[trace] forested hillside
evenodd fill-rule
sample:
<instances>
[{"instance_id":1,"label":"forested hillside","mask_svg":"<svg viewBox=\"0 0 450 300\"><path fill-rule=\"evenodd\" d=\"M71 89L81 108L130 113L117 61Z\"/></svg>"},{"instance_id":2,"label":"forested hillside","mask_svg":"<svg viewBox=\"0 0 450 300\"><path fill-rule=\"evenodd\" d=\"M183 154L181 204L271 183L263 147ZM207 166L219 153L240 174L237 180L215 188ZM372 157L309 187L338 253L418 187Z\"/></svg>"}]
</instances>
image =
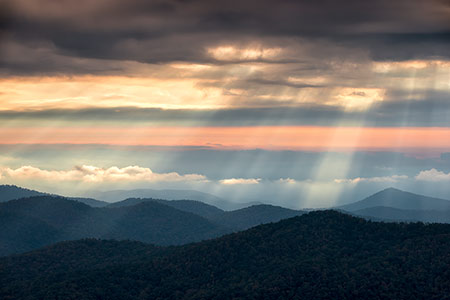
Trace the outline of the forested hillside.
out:
<instances>
[{"instance_id":1,"label":"forested hillside","mask_svg":"<svg viewBox=\"0 0 450 300\"><path fill-rule=\"evenodd\" d=\"M272 224L268 224L213 240L178 247L160 248L137 243L91 240L67 242L26 254L0 259L0 298L5 299L450 299L450 225L440 224L425 225L420 223L401 224L372 222L333 211L318 211Z\"/></svg>"},{"instance_id":2,"label":"forested hillside","mask_svg":"<svg viewBox=\"0 0 450 300\"><path fill-rule=\"evenodd\" d=\"M180 200L128 199L107 207L92 207L83 203L65 198L53 196L37 196L0 203L0 223L2 230L0 234L0 256L28 251L60 241L73 240L85 238L96 238L140 241L160 245L178 245L212 238L236 231L243 230L260 224L274 222L304 213L275 206L263 205L253 206L245 209L227 212L210 205L201 202L188 200Z\"/></svg>"},{"instance_id":3,"label":"forested hillside","mask_svg":"<svg viewBox=\"0 0 450 300\"><path fill-rule=\"evenodd\" d=\"M94 208L82 203L62 198L47 196L38 196L14 200L0 204L0 223L2 227L0 234L0 255L4 255L26 251L60 241L87 238L97 238L139 241L161 245L175 245L198 241L222 235L231 231L204 218L191 213L181 211L166 205L155 202L147 202L132 206L116 208Z\"/></svg>"}]
</instances>

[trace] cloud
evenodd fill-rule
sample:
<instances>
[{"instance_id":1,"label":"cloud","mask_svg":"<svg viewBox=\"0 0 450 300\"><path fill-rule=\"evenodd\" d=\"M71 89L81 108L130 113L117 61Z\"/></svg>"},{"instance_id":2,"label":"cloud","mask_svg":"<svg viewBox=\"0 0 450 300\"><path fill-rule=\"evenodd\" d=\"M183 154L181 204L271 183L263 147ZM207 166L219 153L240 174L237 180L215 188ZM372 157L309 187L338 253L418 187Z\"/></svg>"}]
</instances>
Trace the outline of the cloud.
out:
<instances>
[{"instance_id":1,"label":"cloud","mask_svg":"<svg viewBox=\"0 0 450 300\"><path fill-rule=\"evenodd\" d=\"M365 111L346 110L342 105L323 105L319 103L303 103L285 107L275 103L270 107L247 107L204 109L176 109L125 107L99 107L72 109L13 109L0 111L0 119L17 123L21 122L30 126L36 126L36 121L43 126L47 123L51 124L56 121L60 124L78 124L95 122L97 124L140 124L171 125L242 126L267 125L308 125L331 126L339 123L340 126L354 126L383 127L387 126L432 127L447 127L450 110L450 92L422 90L420 95L416 96L420 99L408 99L407 93L398 91L389 93L384 101L374 104ZM4 103L10 102L15 105L14 101L8 100L9 95L0 95L0 99L4 99ZM241 105L248 102L243 99ZM250 101L254 106L258 103ZM409 91L409 96L415 93ZM60 86L64 89L68 86Z\"/></svg>"},{"instance_id":2,"label":"cloud","mask_svg":"<svg viewBox=\"0 0 450 300\"><path fill-rule=\"evenodd\" d=\"M228 179L224 179L219 181L221 184L226 185L249 185L258 184L261 180L262 179L248 178L250 179L238 178L232 178Z\"/></svg>"},{"instance_id":3,"label":"cloud","mask_svg":"<svg viewBox=\"0 0 450 300\"><path fill-rule=\"evenodd\" d=\"M38 57L43 57L39 50L26 57L20 52L1 56L2 63L9 73L50 72L55 68L62 72L99 72L114 69L114 64L102 64L96 61L94 69L90 64L81 62L81 66L67 61L74 59L103 59L119 61L132 60L147 63L164 63L176 61L226 64L244 60L248 61L283 60L292 58L292 42L300 39L303 52L309 43L316 45L313 51L299 53L302 60L320 56L329 59L328 53L340 49L350 57L357 52L367 52L373 59L387 60L435 57L449 57L448 50L450 26L447 21L450 17L448 1L434 0L427 1L419 0L375 0L368 2L349 0L337 2L328 0L310 1L306 0L294 1L257 0L239 1L202 0L194 1L98 0L94 2L85 0L63 2L44 0L5 0L0 10L0 31L8 33L0 36L20 44L29 46L36 42L47 45L50 52L37 65ZM60 57L66 57L65 63ZM329 47L323 45L324 40Z\"/></svg>"},{"instance_id":4,"label":"cloud","mask_svg":"<svg viewBox=\"0 0 450 300\"><path fill-rule=\"evenodd\" d=\"M356 184L364 182L377 183L394 183L399 182L399 181L408 179L408 176L404 175L391 175L393 176L372 177L358 177L351 179L335 179L334 182L337 183L343 183Z\"/></svg>"},{"instance_id":5,"label":"cloud","mask_svg":"<svg viewBox=\"0 0 450 300\"><path fill-rule=\"evenodd\" d=\"M450 173L445 173L434 168L433 168L429 170L422 171L414 178L419 181L438 182L443 182L450 181Z\"/></svg>"},{"instance_id":6,"label":"cloud","mask_svg":"<svg viewBox=\"0 0 450 300\"><path fill-rule=\"evenodd\" d=\"M3 82L0 88L4 93L0 100L3 109L14 108L18 110L33 109L40 110L62 108L136 107L176 109L189 108L215 110L210 112L199 111L203 119L232 123L230 115L243 113L239 122L253 125L264 122L302 123L323 125L334 124L357 126L363 123L377 126L416 125L432 122L434 126L444 126L448 110L448 68L450 36L450 15L449 4L444 1L402 0L395 1L377 0L366 3L356 0L348 0L338 3L329 0L307 1L285 1L265 0L231 1L207 0L191 1L99 0L94 3L84 0L59 2L44 0L4 0L5 8L0 10L0 76L12 78L17 82ZM136 119L175 122L178 118L165 118L172 113L154 111L146 118L147 111ZM227 111L215 118L216 109L229 108L270 108L266 110L235 112ZM33 76L49 76L68 79L62 82L51 82L49 86ZM198 120L195 114L180 119ZM92 118L96 113L86 112L86 118ZM441 91L440 95L431 93L428 89ZM256 119L246 118L245 114L256 115ZM412 58L420 61L398 63ZM357 110L371 110L367 115ZM148 79L139 83L135 78ZM399 112L409 111L399 118ZM90 75L83 83L79 80ZM413 79L414 91L410 89Z\"/></svg>"},{"instance_id":7,"label":"cloud","mask_svg":"<svg viewBox=\"0 0 450 300\"><path fill-rule=\"evenodd\" d=\"M59 182L60 181L76 181L88 183L125 182L169 182L192 181L206 181L206 177L198 174L191 174L181 175L175 172L167 173L154 173L151 169L137 166L129 166L121 168L114 166L106 168L85 165L75 167L70 170L46 170L30 166L23 166L17 169L7 168L2 169L3 175L14 180L43 180Z\"/></svg>"},{"instance_id":8,"label":"cloud","mask_svg":"<svg viewBox=\"0 0 450 300\"><path fill-rule=\"evenodd\" d=\"M289 178L281 178L277 181L280 183L289 184L296 184L297 182L296 180Z\"/></svg>"}]
</instances>

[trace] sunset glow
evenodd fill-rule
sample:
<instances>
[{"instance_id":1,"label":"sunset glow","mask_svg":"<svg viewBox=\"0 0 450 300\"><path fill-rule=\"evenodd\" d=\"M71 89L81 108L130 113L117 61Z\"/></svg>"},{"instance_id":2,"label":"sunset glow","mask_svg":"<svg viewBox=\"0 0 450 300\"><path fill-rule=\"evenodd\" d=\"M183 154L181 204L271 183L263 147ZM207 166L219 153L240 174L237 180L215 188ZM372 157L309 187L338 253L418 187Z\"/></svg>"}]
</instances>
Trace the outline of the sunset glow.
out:
<instances>
[{"instance_id":1,"label":"sunset glow","mask_svg":"<svg viewBox=\"0 0 450 300\"><path fill-rule=\"evenodd\" d=\"M330 206L342 200L390 186L421 191L424 176L435 185L426 188L441 196L448 193L443 181L450 172L450 105L449 6L445 1L433 0L349 2L344 4L333 1L216 1L130 1L108 0L90 1L6 0L0 4L0 167L0 181L13 184L18 180L31 188L41 184L38 178L47 178L43 189L50 191L57 176L71 178L68 189L109 188L107 181L89 179L89 167L80 173L79 166L94 166L98 179L115 172L125 177L137 170L143 174L179 174L177 181L158 181L154 175L139 176L123 185L124 189L136 187L147 188L196 189L236 201L279 201L297 206ZM187 180L185 174L198 174L203 181Z\"/></svg>"},{"instance_id":2,"label":"sunset glow","mask_svg":"<svg viewBox=\"0 0 450 300\"><path fill-rule=\"evenodd\" d=\"M0 139L3 144L91 144L165 146L201 146L217 148L251 149L256 148L267 149L290 150L385 150L430 149L450 147L450 128L352 128L344 127L340 128L318 127L263 127L147 127L113 128L90 127L80 128L9 128L0 130Z\"/></svg>"}]
</instances>

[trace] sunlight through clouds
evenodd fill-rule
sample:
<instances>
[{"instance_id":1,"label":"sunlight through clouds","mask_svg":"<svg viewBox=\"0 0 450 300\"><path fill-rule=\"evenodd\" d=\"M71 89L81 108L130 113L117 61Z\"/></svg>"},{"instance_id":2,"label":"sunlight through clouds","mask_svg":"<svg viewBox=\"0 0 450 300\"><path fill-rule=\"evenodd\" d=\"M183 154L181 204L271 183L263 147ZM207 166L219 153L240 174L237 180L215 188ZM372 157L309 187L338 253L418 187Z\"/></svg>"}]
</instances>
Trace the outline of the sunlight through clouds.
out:
<instances>
[{"instance_id":1,"label":"sunlight through clouds","mask_svg":"<svg viewBox=\"0 0 450 300\"><path fill-rule=\"evenodd\" d=\"M351 1L347 5L333 1L140 1L103 0L93 1L6 0L0 6L0 133L0 157L2 182L54 182L66 184L65 188L99 185L129 187L160 187L201 189L237 200L279 199L279 203L316 207L327 204L331 206L359 191L369 192L392 185L416 188L425 183L447 182L450 160L445 158L450 146L450 57L449 46L450 18L448 1L434 0L386 1Z\"/></svg>"},{"instance_id":2,"label":"sunlight through clouds","mask_svg":"<svg viewBox=\"0 0 450 300\"><path fill-rule=\"evenodd\" d=\"M336 104L343 107L347 110L367 110L371 105L375 104L384 100L386 91L382 89L354 88L344 88L342 89L338 89L337 95L333 97L335 100L330 101L330 104Z\"/></svg>"},{"instance_id":3,"label":"sunlight through clouds","mask_svg":"<svg viewBox=\"0 0 450 300\"><path fill-rule=\"evenodd\" d=\"M243 48L239 48L232 46L218 46L220 47L210 48L206 51L213 57L218 60L231 61L245 61L273 59L277 57L281 54L282 50L281 48L266 48L263 46L254 46Z\"/></svg>"}]
</instances>

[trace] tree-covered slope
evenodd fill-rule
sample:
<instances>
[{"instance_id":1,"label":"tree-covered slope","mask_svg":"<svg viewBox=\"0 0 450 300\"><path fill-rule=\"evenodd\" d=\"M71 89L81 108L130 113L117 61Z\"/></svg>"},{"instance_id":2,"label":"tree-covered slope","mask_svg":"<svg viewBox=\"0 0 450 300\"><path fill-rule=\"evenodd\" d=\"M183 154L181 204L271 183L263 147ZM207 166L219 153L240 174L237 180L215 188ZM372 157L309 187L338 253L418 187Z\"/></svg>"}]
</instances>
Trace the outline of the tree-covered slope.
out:
<instances>
[{"instance_id":1,"label":"tree-covered slope","mask_svg":"<svg viewBox=\"0 0 450 300\"><path fill-rule=\"evenodd\" d=\"M22 255L0 259L0 298L5 299L450 299L450 225L440 224L426 225L418 223L404 224L371 222L333 211L320 211L270 224L263 225L244 231L201 243L175 247L161 248L123 242L85 240L60 244Z\"/></svg>"},{"instance_id":2,"label":"tree-covered slope","mask_svg":"<svg viewBox=\"0 0 450 300\"><path fill-rule=\"evenodd\" d=\"M193 213L200 216L205 217L213 217L224 212L224 211L212 205L207 204L199 201L191 200L167 200L148 198L129 198L122 201L117 202L109 204L108 207L119 207L132 206L143 202L147 202L151 201L163 204L177 209L183 211Z\"/></svg>"},{"instance_id":3,"label":"tree-covered slope","mask_svg":"<svg viewBox=\"0 0 450 300\"><path fill-rule=\"evenodd\" d=\"M104 207L108 205L110 203L91 198L75 197L67 197L67 199L83 203L92 207Z\"/></svg>"},{"instance_id":4,"label":"tree-covered slope","mask_svg":"<svg viewBox=\"0 0 450 300\"><path fill-rule=\"evenodd\" d=\"M255 205L237 210L225 212L221 214L214 215L211 219L218 224L232 228L236 230L243 230L262 224L277 222L281 220L304 214L304 212L271 205Z\"/></svg>"},{"instance_id":5,"label":"tree-covered slope","mask_svg":"<svg viewBox=\"0 0 450 300\"><path fill-rule=\"evenodd\" d=\"M48 195L45 193L39 192L37 191L24 188L13 185L0 185L0 202L6 202L11 200L16 199L27 197L37 196Z\"/></svg>"},{"instance_id":6,"label":"tree-covered slope","mask_svg":"<svg viewBox=\"0 0 450 300\"><path fill-rule=\"evenodd\" d=\"M42 247L61 240L62 233L55 227L44 221L31 217L15 213L2 211L0 207L0 256L15 253L19 253Z\"/></svg>"},{"instance_id":7,"label":"tree-covered slope","mask_svg":"<svg viewBox=\"0 0 450 300\"><path fill-rule=\"evenodd\" d=\"M30 250L59 241L91 238L127 239L162 245L171 245L182 244L206 239L219 236L230 231L200 216L179 210L157 202L146 202L134 206L115 208L94 208L79 202L52 196L39 196L9 201L0 205L0 222L3 231L0 235L0 256Z\"/></svg>"},{"instance_id":8,"label":"tree-covered slope","mask_svg":"<svg viewBox=\"0 0 450 300\"><path fill-rule=\"evenodd\" d=\"M24 188L13 185L0 185L0 202L6 202L12 200L37 196L49 196L60 197L60 196L52 194L45 193L34 190ZM80 202L88 205L94 207L103 207L109 204L106 202L90 198L76 197L67 197L67 199Z\"/></svg>"},{"instance_id":9,"label":"tree-covered slope","mask_svg":"<svg viewBox=\"0 0 450 300\"><path fill-rule=\"evenodd\" d=\"M260 204L261 205L255 205L244 208L231 211L224 211L216 207L199 201L187 200L166 200L146 198L130 198L125 200L108 205L108 207L121 207L132 206L140 203L152 201L170 206L179 210L192 213L204 217L217 224L234 230L242 230L262 224L274 222L284 219L289 218L303 214L305 212L285 208L277 206Z\"/></svg>"},{"instance_id":10,"label":"tree-covered slope","mask_svg":"<svg viewBox=\"0 0 450 300\"><path fill-rule=\"evenodd\" d=\"M77 201L55 196L37 196L0 203L0 223L4 231L0 234L0 255L5 255L27 251L59 241L87 238L127 239L162 245L178 245L217 237L224 234L246 229L260 224L272 222L298 215L303 212L267 205L260 205L229 212L225 212L213 206L196 201L186 200L177 200L129 199L115 205L99 208L92 207Z\"/></svg>"}]
</instances>

